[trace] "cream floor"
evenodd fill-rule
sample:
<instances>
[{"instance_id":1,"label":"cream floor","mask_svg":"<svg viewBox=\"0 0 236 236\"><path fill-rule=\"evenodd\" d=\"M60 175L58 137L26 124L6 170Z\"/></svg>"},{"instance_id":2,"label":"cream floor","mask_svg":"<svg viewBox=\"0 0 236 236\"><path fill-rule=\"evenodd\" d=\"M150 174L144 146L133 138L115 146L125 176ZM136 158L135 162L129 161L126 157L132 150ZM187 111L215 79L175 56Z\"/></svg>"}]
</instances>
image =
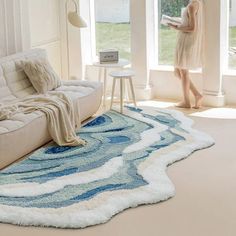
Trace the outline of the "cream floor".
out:
<instances>
[{"instance_id":1,"label":"cream floor","mask_svg":"<svg viewBox=\"0 0 236 236\"><path fill-rule=\"evenodd\" d=\"M199 112L193 111L183 111L195 121L194 127L210 134L216 140L216 145L208 149L196 152L190 157L169 167L168 174L174 183L176 188L176 196L168 201L153 205L143 206L133 209L127 210L119 214L105 224L87 228L82 230L63 230L51 228L22 227L4 224L0 224L0 236L10 236L14 235L21 236L37 236L41 235L50 236L117 236L219 236L236 236L236 152L236 109L230 108L222 109L203 109ZM172 106L172 103L162 103L153 101L143 104L152 106L165 107Z\"/></svg>"}]
</instances>

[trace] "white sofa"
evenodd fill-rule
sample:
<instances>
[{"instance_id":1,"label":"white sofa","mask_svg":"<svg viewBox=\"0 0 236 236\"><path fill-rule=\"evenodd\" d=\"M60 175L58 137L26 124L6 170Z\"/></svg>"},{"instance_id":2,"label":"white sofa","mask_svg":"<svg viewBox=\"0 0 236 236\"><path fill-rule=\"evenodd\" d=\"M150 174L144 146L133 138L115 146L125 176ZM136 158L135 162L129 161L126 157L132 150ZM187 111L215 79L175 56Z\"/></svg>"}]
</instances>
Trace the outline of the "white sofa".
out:
<instances>
[{"instance_id":1,"label":"white sofa","mask_svg":"<svg viewBox=\"0 0 236 236\"><path fill-rule=\"evenodd\" d=\"M47 127L46 116L41 112L37 111L30 114L16 114L9 120L0 121L0 169L6 166L29 153L48 142L51 140ZM28 95L36 93L32 85L24 72L20 67L18 62L23 59L46 57L46 52L41 49L34 49L29 51L0 59L0 103L12 99L25 97ZM64 81L62 86L55 90L65 92L73 101L78 117L78 122L83 121L93 115L99 108L102 96L102 84L98 82L95 82L71 80L72 81Z\"/></svg>"}]
</instances>

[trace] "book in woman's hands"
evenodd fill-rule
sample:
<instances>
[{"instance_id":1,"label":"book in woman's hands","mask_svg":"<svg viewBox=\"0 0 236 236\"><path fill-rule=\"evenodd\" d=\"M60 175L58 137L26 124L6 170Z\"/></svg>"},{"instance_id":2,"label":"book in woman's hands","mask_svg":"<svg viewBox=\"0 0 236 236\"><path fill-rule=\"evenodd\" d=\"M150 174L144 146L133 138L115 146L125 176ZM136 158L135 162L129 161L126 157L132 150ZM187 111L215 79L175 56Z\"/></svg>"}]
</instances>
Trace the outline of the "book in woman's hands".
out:
<instances>
[{"instance_id":1,"label":"book in woman's hands","mask_svg":"<svg viewBox=\"0 0 236 236\"><path fill-rule=\"evenodd\" d=\"M161 24L164 24L162 25L168 26L168 24L180 25L181 23L181 18L166 16L168 15L162 15Z\"/></svg>"}]
</instances>

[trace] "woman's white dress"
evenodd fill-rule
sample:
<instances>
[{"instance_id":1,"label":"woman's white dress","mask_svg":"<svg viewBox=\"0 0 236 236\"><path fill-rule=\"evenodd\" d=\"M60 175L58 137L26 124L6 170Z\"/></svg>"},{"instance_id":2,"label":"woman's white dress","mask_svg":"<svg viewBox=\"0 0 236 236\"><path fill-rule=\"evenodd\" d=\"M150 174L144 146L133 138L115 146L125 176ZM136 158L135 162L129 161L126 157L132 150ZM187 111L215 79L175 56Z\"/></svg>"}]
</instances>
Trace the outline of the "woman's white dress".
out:
<instances>
[{"instance_id":1,"label":"woman's white dress","mask_svg":"<svg viewBox=\"0 0 236 236\"><path fill-rule=\"evenodd\" d=\"M189 70L190 69L195 69L202 68L203 56L203 52L204 32L204 28L203 9L203 5L202 0L192 0L191 2L195 1L199 3L199 7L197 12L196 15L196 27L194 31L195 32L184 33L186 32L179 31L177 40L174 65L176 68ZM188 26L189 24L188 12L189 6L187 6L182 15L182 26Z\"/></svg>"}]
</instances>

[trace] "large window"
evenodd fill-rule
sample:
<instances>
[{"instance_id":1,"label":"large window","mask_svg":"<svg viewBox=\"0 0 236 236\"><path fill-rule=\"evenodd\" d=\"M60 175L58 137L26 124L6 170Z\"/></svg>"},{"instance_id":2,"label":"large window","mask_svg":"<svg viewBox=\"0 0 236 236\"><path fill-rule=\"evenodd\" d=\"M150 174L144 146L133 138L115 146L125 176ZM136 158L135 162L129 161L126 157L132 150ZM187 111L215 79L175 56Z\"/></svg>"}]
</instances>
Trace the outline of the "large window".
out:
<instances>
[{"instance_id":1,"label":"large window","mask_svg":"<svg viewBox=\"0 0 236 236\"><path fill-rule=\"evenodd\" d=\"M229 65L230 69L236 69L236 0L230 0L230 4L229 25L230 26L229 33L229 48L230 46L229 55Z\"/></svg>"},{"instance_id":2,"label":"large window","mask_svg":"<svg viewBox=\"0 0 236 236\"><path fill-rule=\"evenodd\" d=\"M174 59L175 48L177 32L174 30L164 26L160 24L160 20L163 14L174 17L181 17L181 12L182 8L186 6L188 4L189 0L158 0L158 17L159 22L158 27L159 27L158 32L159 32L158 37L159 55L158 62L159 60L159 65L173 65Z\"/></svg>"},{"instance_id":3,"label":"large window","mask_svg":"<svg viewBox=\"0 0 236 236\"><path fill-rule=\"evenodd\" d=\"M96 46L97 54L100 50L109 49L118 49L119 51L120 58L130 59L130 53L131 49L130 44L130 5L129 0L94 0L95 8L96 32Z\"/></svg>"}]
</instances>

